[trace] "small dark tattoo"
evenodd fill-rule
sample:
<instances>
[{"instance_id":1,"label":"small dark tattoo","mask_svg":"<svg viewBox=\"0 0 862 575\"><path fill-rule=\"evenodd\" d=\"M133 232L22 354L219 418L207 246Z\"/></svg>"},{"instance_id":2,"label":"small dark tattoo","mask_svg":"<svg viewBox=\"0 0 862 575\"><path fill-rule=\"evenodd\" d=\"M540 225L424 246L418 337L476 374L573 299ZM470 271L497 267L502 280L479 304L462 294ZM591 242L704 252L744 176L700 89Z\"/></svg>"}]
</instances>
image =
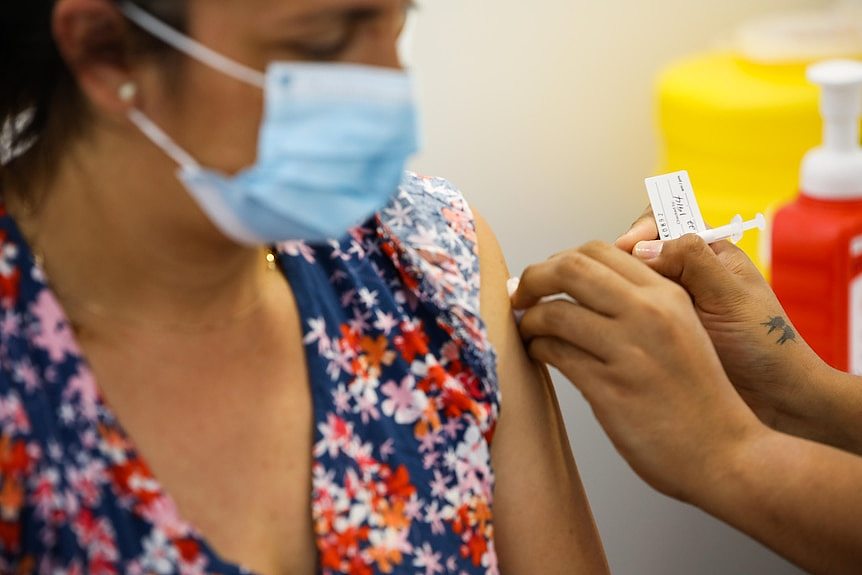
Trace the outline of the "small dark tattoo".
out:
<instances>
[{"instance_id":1,"label":"small dark tattoo","mask_svg":"<svg viewBox=\"0 0 862 575\"><path fill-rule=\"evenodd\" d=\"M797 342L797 335L795 331L787 322L783 317L778 316L776 317L770 317L768 321L762 324L765 327L769 328L768 334L772 334L775 332L780 330L782 334L777 343L782 346L788 342Z\"/></svg>"}]
</instances>

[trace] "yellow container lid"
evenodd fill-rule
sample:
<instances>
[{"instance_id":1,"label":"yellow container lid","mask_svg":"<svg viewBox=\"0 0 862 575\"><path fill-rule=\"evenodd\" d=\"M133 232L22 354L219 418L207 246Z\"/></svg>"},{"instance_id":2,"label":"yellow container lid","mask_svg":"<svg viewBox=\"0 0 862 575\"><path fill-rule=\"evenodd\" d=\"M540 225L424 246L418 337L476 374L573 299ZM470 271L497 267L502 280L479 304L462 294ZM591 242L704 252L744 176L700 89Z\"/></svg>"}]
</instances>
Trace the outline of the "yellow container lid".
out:
<instances>
[{"instance_id":1,"label":"yellow container lid","mask_svg":"<svg viewBox=\"0 0 862 575\"><path fill-rule=\"evenodd\" d=\"M681 61L662 74L659 80L659 118L666 146L690 148L720 157L784 157L817 145L821 137L821 122L818 111L818 89L806 80L804 64L767 65L750 62L733 53L716 53L697 56Z\"/></svg>"}]
</instances>

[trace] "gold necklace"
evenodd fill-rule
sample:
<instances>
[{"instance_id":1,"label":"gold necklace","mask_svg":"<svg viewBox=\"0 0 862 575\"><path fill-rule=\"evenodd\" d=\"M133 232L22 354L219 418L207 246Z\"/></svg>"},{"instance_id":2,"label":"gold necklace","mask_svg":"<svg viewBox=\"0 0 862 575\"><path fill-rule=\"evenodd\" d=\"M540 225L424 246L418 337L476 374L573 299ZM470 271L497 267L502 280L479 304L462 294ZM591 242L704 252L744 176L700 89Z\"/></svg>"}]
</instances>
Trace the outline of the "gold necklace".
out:
<instances>
[{"instance_id":1,"label":"gold necklace","mask_svg":"<svg viewBox=\"0 0 862 575\"><path fill-rule=\"evenodd\" d=\"M262 289L250 304L235 314L221 320L213 322L186 323L180 322L161 322L149 321L129 316L123 316L109 310L98 303L78 299L64 294L49 281L45 266L45 258L43 253L34 248L32 252L34 265L39 269L47 284L65 306L85 312L89 315L109 321L147 329L153 331L177 333L198 334L218 331L237 324L254 314L260 307L264 299L264 293ZM270 245L265 252L265 261L268 273L278 271L278 251ZM82 331L82 326L70 319L71 327L77 332Z\"/></svg>"}]
</instances>

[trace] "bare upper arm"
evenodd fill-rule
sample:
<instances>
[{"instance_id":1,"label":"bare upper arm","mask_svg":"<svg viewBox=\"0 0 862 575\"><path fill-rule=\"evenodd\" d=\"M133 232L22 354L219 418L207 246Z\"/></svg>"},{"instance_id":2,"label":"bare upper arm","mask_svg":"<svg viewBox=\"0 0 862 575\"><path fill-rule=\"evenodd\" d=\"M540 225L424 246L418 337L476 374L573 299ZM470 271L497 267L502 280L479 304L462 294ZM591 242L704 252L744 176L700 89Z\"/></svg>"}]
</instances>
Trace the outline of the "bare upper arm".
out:
<instances>
[{"instance_id":1,"label":"bare upper arm","mask_svg":"<svg viewBox=\"0 0 862 575\"><path fill-rule=\"evenodd\" d=\"M496 237L481 217L476 215L482 282L481 295L481 313L498 356L498 370L503 402L491 455L498 476L495 494L496 543L502 572L508 575L535 574L540 564L542 574L607 573L608 569L601 543L571 451L551 380L545 367L534 364L526 354L514 320L506 287L509 276L507 267Z\"/></svg>"}]
</instances>

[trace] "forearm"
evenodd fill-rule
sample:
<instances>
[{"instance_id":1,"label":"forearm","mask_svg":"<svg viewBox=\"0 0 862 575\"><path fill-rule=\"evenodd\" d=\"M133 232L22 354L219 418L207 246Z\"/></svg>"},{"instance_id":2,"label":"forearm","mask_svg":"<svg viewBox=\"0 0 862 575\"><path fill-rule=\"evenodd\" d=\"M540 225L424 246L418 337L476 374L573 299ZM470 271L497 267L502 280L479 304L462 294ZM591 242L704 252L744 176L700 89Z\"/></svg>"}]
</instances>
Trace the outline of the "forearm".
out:
<instances>
[{"instance_id":1,"label":"forearm","mask_svg":"<svg viewBox=\"0 0 862 575\"><path fill-rule=\"evenodd\" d=\"M833 369L820 362L818 366L806 370L803 381L797 386L798 392L788 395L774 426L779 431L835 447L862 456L862 379Z\"/></svg>"},{"instance_id":2,"label":"forearm","mask_svg":"<svg viewBox=\"0 0 862 575\"><path fill-rule=\"evenodd\" d=\"M691 502L736 528L740 529L806 570L815 573L843 574L859 573L862 566L862 531L858 528L862 513L862 458L827 446L768 430L759 433L736 452L729 463L719 463L723 467L711 475L716 479L709 485L701 485L692 490Z\"/></svg>"}]
</instances>

